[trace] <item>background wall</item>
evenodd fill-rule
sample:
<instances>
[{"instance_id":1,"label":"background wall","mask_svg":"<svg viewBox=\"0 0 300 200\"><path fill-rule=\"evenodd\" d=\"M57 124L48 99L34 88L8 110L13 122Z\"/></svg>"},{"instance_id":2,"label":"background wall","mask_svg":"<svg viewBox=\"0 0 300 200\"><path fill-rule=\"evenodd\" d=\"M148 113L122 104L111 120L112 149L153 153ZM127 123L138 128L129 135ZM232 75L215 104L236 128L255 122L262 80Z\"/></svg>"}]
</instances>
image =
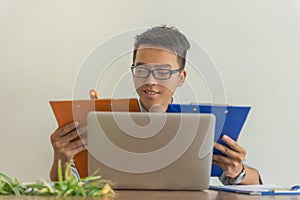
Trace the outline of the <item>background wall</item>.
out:
<instances>
[{"instance_id":1,"label":"background wall","mask_svg":"<svg viewBox=\"0 0 300 200\"><path fill-rule=\"evenodd\" d=\"M112 36L124 31L163 23L175 26L194 39L204 47L216 65L223 80L228 102L235 104L246 104L252 106L252 110L239 142L248 150L247 159L259 169L265 183L273 183L281 185L292 185L300 182L300 161L299 157L300 125L300 94L298 90L300 68L300 0L251 0L246 1L232 0L223 1L201 0L180 1L162 0L143 1L137 0L118 1L114 0L86 1L73 0L57 1L48 0L42 1L29 0L25 1L9 0L1 0L0 5L0 115L1 134L0 145L0 171L24 181L32 181L42 177L47 179L52 160L52 148L50 144L49 136L56 128L56 123L47 101L55 99L71 99L74 82L81 65L91 51L100 43Z\"/></svg>"}]
</instances>

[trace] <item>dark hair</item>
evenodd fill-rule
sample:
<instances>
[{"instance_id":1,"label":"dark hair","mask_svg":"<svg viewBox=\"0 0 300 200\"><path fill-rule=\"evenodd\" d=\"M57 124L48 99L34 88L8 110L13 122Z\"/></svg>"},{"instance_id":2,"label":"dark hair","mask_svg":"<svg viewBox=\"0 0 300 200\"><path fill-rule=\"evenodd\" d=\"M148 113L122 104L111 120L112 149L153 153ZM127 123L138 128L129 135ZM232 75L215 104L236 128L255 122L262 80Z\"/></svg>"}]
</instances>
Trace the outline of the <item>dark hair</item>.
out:
<instances>
[{"instance_id":1,"label":"dark hair","mask_svg":"<svg viewBox=\"0 0 300 200\"><path fill-rule=\"evenodd\" d=\"M135 39L133 57L133 63L135 60L137 51L140 45L144 44L162 48L167 49L171 51L176 53L178 62L180 66L181 69L184 69L187 51L190 47L190 45L186 37L174 27L169 27L165 25L160 25L162 26L156 26L147 30L141 34L136 36Z\"/></svg>"}]
</instances>

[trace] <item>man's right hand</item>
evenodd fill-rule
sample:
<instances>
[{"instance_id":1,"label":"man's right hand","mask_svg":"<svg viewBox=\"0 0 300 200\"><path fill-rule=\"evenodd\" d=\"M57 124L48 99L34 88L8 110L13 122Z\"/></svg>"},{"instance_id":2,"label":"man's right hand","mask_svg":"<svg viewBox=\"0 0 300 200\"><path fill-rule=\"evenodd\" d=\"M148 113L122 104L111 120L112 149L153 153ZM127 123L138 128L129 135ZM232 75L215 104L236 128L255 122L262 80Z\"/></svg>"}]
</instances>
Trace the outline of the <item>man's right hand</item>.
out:
<instances>
[{"instance_id":1,"label":"man's right hand","mask_svg":"<svg viewBox=\"0 0 300 200\"><path fill-rule=\"evenodd\" d=\"M65 126L57 129L51 134L50 140L51 138L51 142L54 152L54 158L52 166L50 173L50 179L53 181L57 180L57 165L59 158L61 161L63 173L67 163L72 160L75 155L80 152L86 149L85 146L87 143L87 127L85 126L80 127L78 123L79 122L74 122L70 123Z\"/></svg>"}]
</instances>

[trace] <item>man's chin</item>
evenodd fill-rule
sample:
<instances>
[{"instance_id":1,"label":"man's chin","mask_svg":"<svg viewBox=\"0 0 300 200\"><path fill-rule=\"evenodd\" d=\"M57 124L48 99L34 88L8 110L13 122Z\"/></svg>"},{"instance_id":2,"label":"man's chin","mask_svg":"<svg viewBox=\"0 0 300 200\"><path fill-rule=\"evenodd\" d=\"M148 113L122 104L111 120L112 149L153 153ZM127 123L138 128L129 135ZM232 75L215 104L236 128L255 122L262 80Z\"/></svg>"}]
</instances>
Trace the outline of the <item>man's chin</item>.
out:
<instances>
[{"instance_id":1,"label":"man's chin","mask_svg":"<svg viewBox=\"0 0 300 200\"><path fill-rule=\"evenodd\" d=\"M161 104L155 104L151 105L151 106L148 111L151 112L165 112L165 109L163 105Z\"/></svg>"}]
</instances>

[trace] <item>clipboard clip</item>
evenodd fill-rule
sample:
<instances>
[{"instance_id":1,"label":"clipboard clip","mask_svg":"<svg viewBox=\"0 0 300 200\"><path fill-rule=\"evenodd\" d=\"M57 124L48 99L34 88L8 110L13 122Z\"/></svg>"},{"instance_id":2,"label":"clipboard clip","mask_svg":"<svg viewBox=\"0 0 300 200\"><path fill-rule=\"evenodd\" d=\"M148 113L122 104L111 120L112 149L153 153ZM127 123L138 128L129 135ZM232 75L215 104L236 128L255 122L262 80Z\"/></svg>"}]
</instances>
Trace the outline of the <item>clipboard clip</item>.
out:
<instances>
[{"instance_id":1,"label":"clipboard clip","mask_svg":"<svg viewBox=\"0 0 300 200\"><path fill-rule=\"evenodd\" d=\"M90 100L91 99L98 99L98 92L95 90L93 89L89 91Z\"/></svg>"}]
</instances>

